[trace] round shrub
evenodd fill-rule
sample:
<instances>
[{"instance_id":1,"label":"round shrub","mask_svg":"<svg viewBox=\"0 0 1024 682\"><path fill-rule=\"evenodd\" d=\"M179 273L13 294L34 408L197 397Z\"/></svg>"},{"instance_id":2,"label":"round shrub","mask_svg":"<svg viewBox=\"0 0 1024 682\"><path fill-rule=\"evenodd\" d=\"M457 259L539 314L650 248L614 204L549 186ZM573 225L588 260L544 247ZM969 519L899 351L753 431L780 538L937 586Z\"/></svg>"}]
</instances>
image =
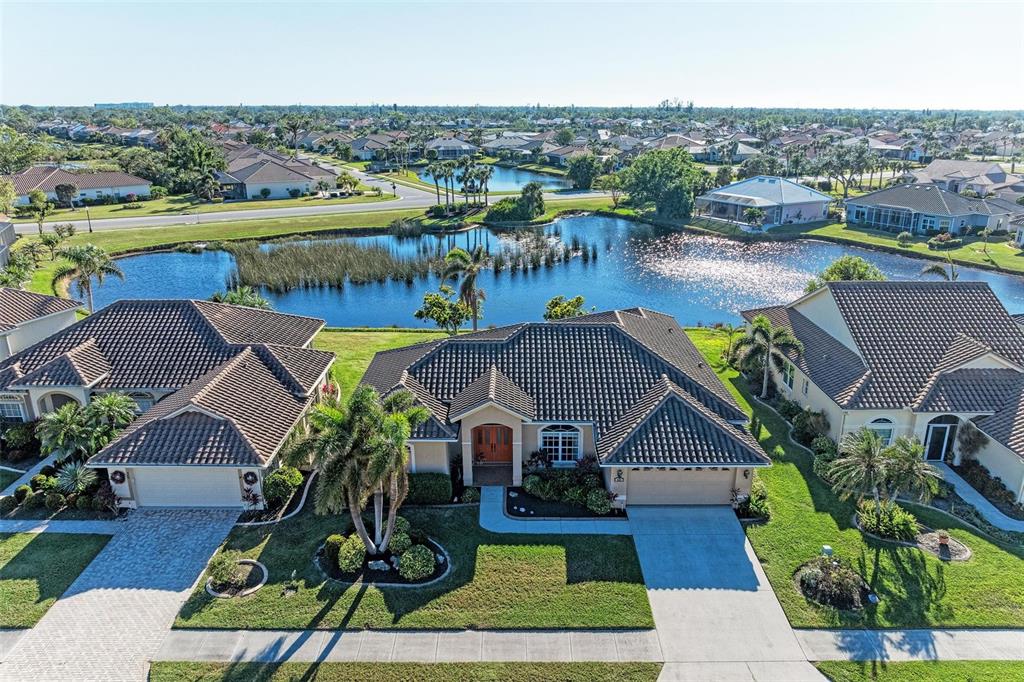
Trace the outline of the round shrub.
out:
<instances>
[{"instance_id":1,"label":"round shrub","mask_svg":"<svg viewBox=\"0 0 1024 682\"><path fill-rule=\"evenodd\" d=\"M448 504L452 499L452 485L450 475L442 473L414 473L408 475L409 487L406 503L416 505L425 505Z\"/></svg>"},{"instance_id":2,"label":"round shrub","mask_svg":"<svg viewBox=\"0 0 1024 682\"><path fill-rule=\"evenodd\" d=\"M594 474L588 474L583 477L582 483L583 487L589 490L597 489L602 487L601 477Z\"/></svg>"},{"instance_id":3,"label":"round shrub","mask_svg":"<svg viewBox=\"0 0 1024 682\"><path fill-rule=\"evenodd\" d=\"M897 237L897 241L898 245L903 247L908 246L913 239L913 235L907 231L902 231Z\"/></svg>"},{"instance_id":4,"label":"round shrub","mask_svg":"<svg viewBox=\"0 0 1024 682\"><path fill-rule=\"evenodd\" d=\"M283 502L289 499L302 483L303 479L301 472L294 467L284 466L274 471L264 479L262 488L264 497L271 505Z\"/></svg>"},{"instance_id":5,"label":"round shrub","mask_svg":"<svg viewBox=\"0 0 1024 682\"><path fill-rule=\"evenodd\" d=\"M399 515L395 517L394 533L404 533L408 534L412 528L411 523L404 517Z\"/></svg>"},{"instance_id":6,"label":"round shrub","mask_svg":"<svg viewBox=\"0 0 1024 682\"><path fill-rule=\"evenodd\" d=\"M336 562L340 548L345 543L346 537L340 534L332 534L325 539L324 546L324 556L328 558L330 562Z\"/></svg>"},{"instance_id":7,"label":"round shrub","mask_svg":"<svg viewBox=\"0 0 1024 682\"><path fill-rule=\"evenodd\" d=\"M57 511L64 507L66 503L66 498L61 493L55 492L50 492L45 494L45 506L52 511Z\"/></svg>"},{"instance_id":8,"label":"round shrub","mask_svg":"<svg viewBox=\"0 0 1024 682\"><path fill-rule=\"evenodd\" d=\"M468 487L470 488L465 488L462 497L462 503L478 503L480 500L480 492L478 488L474 487Z\"/></svg>"},{"instance_id":9,"label":"round shrub","mask_svg":"<svg viewBox=\"0 0 1024 682\"><path fill-rule=\"evenodd\" d=\"M399 572L402 577L409 581L421 580L433 573L435 561L433 553L430 549L422 545L414 545L400 556Z\"/></svg>"},{"instance_id":10,"label":"round shrub","mask_svg":"<svg viewBox=\"0 0 1024 682\"><path fill-rule=\"evenodd\" d=\"M97 497L92 498L91 505L92 510L98 512L105 511L107 508L105 501L101 497L97 496Z\"/></svg>"},{"instance_id":11,"label":"round shrub","mask_svg":"<svg viewBox=\"0 0 1024 682\"><path fill-rule=\"evenodd\" d=\"M18 504L17 500L12 496L8 496L6 497L0 498L0 515L5 515L11 513L17 508Z\"/></svg>"},{"instance_id":12,"label":"round shrub","mask_svg":"<svg viewBox=\"0 0 1024 682\"><path fill-rule=\"evenodd\" d=\"M42 482L38 490L40 492L48 493L57 491L59 488L59 482L57 476L46 476Z\"/></svg>"},{"instance_id":13,"label":"round shrub","mask_svg":"<svg viewBox=\"0 0 1024 682\"><path fill-rule=\"evenodd\" d=\"M93 498L89 495L85 494L80 494L77 498L75 502L75 507L79 510L87 511L92 509L93 502Z\"/></svg>"},{"instance_id":14,"label":"round shrub","mask_svg":"<svg viewBox=\"0 0 1024 682\"><path fill-rule=\"evenodd\" d=\"M40 470L40 475L44 476L49 477L55 476L57 472L55 467L49 465L45 465Z\"/></svg>"},{"instance_id":15,"label":"round shrub","mask_svg":"<svg viewBox=\"0 0 1024 682\"><path fill-rule=\"evenodd\" d=\"M531 474L524 477L522 485L525 492L535 497L539 497L538 491L542 480L540 476L536 474Z\"/></svg>"},{"instance_id":16,"label":"round shrub","mask_svg":"<svg viewBox=\"0 0 1024 682\"><path fill-rule=\"evenodd\" d=\"M880 511L876 507L873 500L863 500L859 506L857 514L858 522L865 531L886 538L903 541L909 541L914 539L918 532L918 525L916 517L911 513L896 504L883 504Z\"/></svg>"},{"instance_id":17,"label":"round shrub","mask_svg":"<svg viewBox=\"0 0 1024 682\"><path fill-rule=\"evenodd\" d=\"M23 505L26 509L37 509L43 507L45 500L45 495L41 493L35 493L31 492L24 498Z\"/></svg>"},{"instance_id":18,"label":"round shrub","mask_svg":"<svg viewBox=\"0 0 1024 682\"><path fill-rule=\"evenodd\" d=\"M15 489L14 496L15 499L19 504L23 502L27 497L33 493L32 488L28 485L22 485L19 486Z\"/></svg>"},{"instance_id":19,"label":"round shrub","mask_svg":"<svg viewBox=\"0 0 1024 682\"><path fill-rule=\"evenodd\" d=\"M396 531L392 536L388 548L393 554L401 555L409 549L412 545L412 541L408 533Z\"/></svg>"},{"instance_id":20,"label":"round shrub","mask_svg":"<svg viewBox=\"0 0 1024 682\"><path fill-rule=\"evenodd\" d=\"M30 485L33 491L38 491L42 489L48 478L49 477L41 473L33 476L30 480Z\"/></svg>"},{"instance_id":21,"label":"round shrub","mask_svg":"<svg viewBox=\"0 0 1024 682\"><path fill-rule=\"evenodd\" d=\"M339 570L344 573L354 573L360 570L363 566L366 556L366 547L358 535L354 534L346 539L344 543L340 546L337 557L337 561Z\"/></svg>"},{"instance_id":22,"label":"round shrub","mask_svg":"<svg viewBox=\"0 0 1024 682\"><path fill-rule=\"evenodd\" d=\"M612 507L609 494L604 489L592 489L588 494L586 500L586 506L589 511L598 515L604 515L609 513Z\"/></svg>"},{"instance_id":23,"label":"round shrub","mask_svg":"<svg viewBox=\"0 0 1024 682\"><path fill-rule=\"evenodd\" d=\"M583 506L587 505L589 490L582 486L574 486L567 490L564 496L564 500L569 503L578 506Z\"/></svg>"},{"instance_id":24,"label":"round shrub","mask_svg":"<svg viewBox=\"0 0 1024 682\"><path fill-rule=\"evenodd\" d=\"M237 550L227 550L216 555L211 559L207 571L214 587L241 587L244 583L238 562L244 556Z\"/></svg>"}]
</instances>

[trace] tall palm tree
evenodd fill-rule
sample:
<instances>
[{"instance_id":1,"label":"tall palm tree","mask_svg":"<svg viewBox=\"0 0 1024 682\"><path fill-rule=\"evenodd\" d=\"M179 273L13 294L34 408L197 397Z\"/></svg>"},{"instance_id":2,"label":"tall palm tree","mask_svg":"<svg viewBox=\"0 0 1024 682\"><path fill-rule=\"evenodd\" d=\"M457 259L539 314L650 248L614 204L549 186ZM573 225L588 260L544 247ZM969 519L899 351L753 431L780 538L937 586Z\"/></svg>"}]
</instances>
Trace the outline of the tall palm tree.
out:
<instances>
[{"instance_id":1,"label":"tall palm tree","mask_svg":"<svg viewBox=\"0 0 1024 682\"><path fill-rule=\"evenodd\" d=\"M437 197L437 202L439 206L441 202L440 195L439 182L438 182L442 175L437 164L435 163L430 163L425 170L425 174L429 177L431 177L435 185L435 189Z\"/></svg>"},{"instance_id":2,"label":"tall palm tree","mask_svg":"<svg viewBox=\"0 0 1024 682\"><path fill-rule=\"evenodd\" d=\"M768 318L759 314L753 319L746 335L737 341L736 348L743 365L750 367L760 364L763 368L762 387L760 397L765 400L768 396L770 366L774 365L780 369L790 353L800 354L803 350L803 344L785 327L774 327Z\"/></svg>"},{"instance_id":3,"label":"tall palm tree","mask_svg":"<svg viewBox=\"0 0 1024 682\"><path fill-rule=\"evenodd\" d=\"M832 463L829 473L833 480L833 490L844 500L856 495L859 501L870 494L874 500L877 514L881 512L881 497L885 488L886 479L885 450L881 435L863 426L860 430L846 434L839 444L839 458Z\"/></svg>"},{"instance_id":4,"label":"tall palm tree","mask_svg":"<svg viewBox=\"0 0 1024 682\"><path fill-rule=\"evenodd\" d=\"M735 335L742 330L742 326L729 323L724 323L719 327L719 331L726 335L727 346L723 354L725 360L728 365L732 363L735 348Z\"/></svg>"},{"instance_id":5,"label":"tall palm tree","mask_svg":"<svg viewBox=\"0 0 1024 682\"><path fill-rule=\"evenodd\" d=\"M108 275L124 280L124 273L109 255L102 249L92 244L70 246L63 249L58 253L70 262L57 266L51 281L51 286L55 292L58 282L70 278L77 286L80 292L86 294L90 313L94 311L92 279L95 278L97 284L102 284Z\"/></svg>"},{"instance_id":6,"label":"tall palm tree","mask_svg":"<svg viewBox=\"0 0 1024 682\"><path fill-rule=\"evenodd\" d=\"M490 165L484 165L478 168L478 177L485 199L485 206L489 206L489 181L494 173L494 167Z\"/></svg>"},{"instance_id":7,"label":"tall palm tree","mask_svg":"<svg viewBox=\"0 0 1024 682\"><path fill-rule=\"evenodd\" d=\"M475 165L475 161L471 155L466 155L459 158L456 164L456 168L461 171L461 175L458 179L463 185L463 190L464 198L467 204L469 203L469 185L473 182L472 171Z\"/></svg>"},{"instance_id":8,"label":"tall palm tree","mask_svg":"<svg viewBox=\"0 0 1024 682\"><path fill-rule=\"evenodd\" d=\"M449 182L451 185L451 203L454 203L455 197L455 183L454 185L456 167L454 161L445 161L443 164L443 174L446 185L446 206L449 206L448 191Z\"/></svg>"},{"instance_id":9,"label":"tall palm tree","mask_svg":"<svg viewBox=\"0 0 1024 682\"><path fill-rule=\"evenodd\" d=\"M886 495L890 502L895 501L899 494L904 491L912 493L923 502L927 502L932 493L931 483L940 476L933 465L926 461L924 454L924 448L919 440L901 436L884 452L886 463L885 467Z\"/></svg>"},{"instance_id":10,"label":"tall palm tree","mask_svg":"<svg viewBox=\"0 0 1024 682\"><path fill-rule=\"evenodd\" d=\"M448 252L445 258L445 267L442 273L442 281L461 278L459 285L459 297L472 311L473 332L478 330L479 310L480 302L486 299L485 292L477 287L477 278L480 272L487 267L488 255L482 245L477 245L471 253L459 247L455 247Z\"/></svg>"}]
</instances>

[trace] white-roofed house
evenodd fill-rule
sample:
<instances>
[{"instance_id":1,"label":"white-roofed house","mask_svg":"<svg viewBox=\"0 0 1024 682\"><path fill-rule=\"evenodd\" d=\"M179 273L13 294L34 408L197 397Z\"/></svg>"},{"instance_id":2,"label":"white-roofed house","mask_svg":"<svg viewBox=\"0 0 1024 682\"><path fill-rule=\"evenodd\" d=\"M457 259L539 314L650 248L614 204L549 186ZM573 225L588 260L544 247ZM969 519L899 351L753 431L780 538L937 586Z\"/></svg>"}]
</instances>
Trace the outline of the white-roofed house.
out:
<instances>
[{"instance_id":1,"label":"white-roofed house","mask_svg":"<svg viewBox=\"0 0 1024 682\"><path fill-rule=\"evenodd\" d=\"M827 218L827 209L832 200L831 196L784 178L772 176L755 176L719 188L698 197L696 203L699 212L709 217L743 223L747 222L744 212L750 208L760 208L764 213L763 226L768 227L778 225L812 222Z\"/></svg>"}]
</instances>

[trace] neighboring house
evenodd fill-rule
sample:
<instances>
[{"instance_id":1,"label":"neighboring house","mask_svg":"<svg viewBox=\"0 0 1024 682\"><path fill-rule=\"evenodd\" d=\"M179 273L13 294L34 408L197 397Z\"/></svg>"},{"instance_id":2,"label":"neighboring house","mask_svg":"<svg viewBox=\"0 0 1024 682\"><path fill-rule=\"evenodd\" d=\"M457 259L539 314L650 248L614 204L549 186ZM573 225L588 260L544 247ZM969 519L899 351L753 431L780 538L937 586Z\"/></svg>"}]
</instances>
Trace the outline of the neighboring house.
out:
<instances>
[{"instance_id":1,"label":"neighboring house","mask_svg":"<svg viewBox=\"0 0 1024 682\"><path fill-rule=\"evenodd\" d=\"M58 201L55 189L60 184L75 184L79 190L77 202L84 199L97 200L110 196L121 200L131 194L141 198L149 197L152 182L126 173L105 171L73 173L54 166L35 166L15 174L1 177L14 183L17 195L15 205L28 205L29 201L29 193L35 190L43 191L49 200L54 202Z\"/></svg>"},{"instance_id":2,"label":"neighboring house","mask_svg":"<svg viewBox=\"0 0 1024 682\"><path fill-rule=\"evenodd\" d=\"M878 229L896 232L924 233L947 232L958 235L983 229L996 230L1007 229L1014 212L1003 204L997 205L982 199L969 198L933 185L911 184L899 184L845 200L847 223L869 226Z\"/></svg>"},{"instance_id":3,"label":"neighboring house","mask_svg":"<svg viewBox=\"0 0 1024 682\"><path fill-rule=\"evenodd\" d=\"M106 469L123 506L243 507L247 490L260 495L262 478L278 464L277 457L286 439L319 396L334 355L309 348L313 338L323 325L323 320L202 301L178 300L120 300L0 363L0 390L10 405L17 405L23 418L33 420L70 402L84 405L98 394L116 391L132 396L142 414L125 431L88 461L89 467Z\"/></svg>"},{"instance_id":4,"label":"neighboring house","mask_svg":"<svg viewBox=\"0 0 1024 682\"><path fill-rule=\"evenodd\" d=\"M77 321L76 312L81 306L81 302L10 288L0 287L0 361L46 338ZM0 418L11 418L10 409L6 410L0 405Z\"/></svg>"},{"instance_id":5,"label":"neighboring house","mask_svg":"<svg viewBox=\"0 0 1024 682\"><path fill-rule=\"evenodd\" d=\"M376 134L353 139L350 145L352 149L352 158L365 161L372 160L387 153L396 141L392 136L386 135Z\"/></svg>"},{"instance_id":6,"label":"neighboring house","mask_svg":"<svg viewBox=\"0 0 1024 682\"><path fill-rule=\"evenodd\" d=\"M479 151L478 147L472 144L456 138L438 138L429 141L424 145L425 153L429 159L432 157L441 160L447 160L458 159L465 156L471 156L475 154Z\"/></svg>"},{"instance_id":7,"label":"neighboring house","mask_svg":"<svg viewBox=\"0 0 1024 682\"><path fill-rule=\"evenodd\" d=\"M703 214L711 217L739 222L747 222L744 213L747 208L760 208L765 214L763 225L768 226L824 220L833 197L806 186L781 177L769 176L755 176L713 190L697 198L696 206Z\"/></svg>"},{"instance_id":8,"label":"neighboring house","mask_svg":"<svg viewBox=\"0 0 1024 682\"><path fill-rule=\"evenodd\" d=\"M6 215L0 213L0 268L5 267L9 261L10 251L17 237L13 223L9 221Z\"/></svg>"},{"instance_id":9,"label":"neighboring house","mask_svg":"<svg viewBox=\"0 0 1024 682\"><path fill-rule=\"evenodd\" d=\"M566 145L568 146L557 147L543 153L551 165L566 167L571 159L583 156L590 155L594 153L589 147L576 145Z\"/></svg>"},{"instance_id":10,"label":"neighboring house","mask_svg":"<svg viewBox=\"0 0 1024 682\"><path fill-rule=\"evenodd\" d=\"M1014 234L1016 244L1024 249L1024 215L1012 220L1010 230L1012 234Z\"/></svg>"},{"instance_id":11,"label":"neighboring house","mask_svg":"<svg viewBox=\"0 0 1024 682\"><path fill-rule=\"evenodd\" d=\"M617 506L645 504L727 504L736 494L748 495L754 468L769 466L770 461L746 427L747 417L672 316L636 307L548 323L523 323L377 353L362 380L384 395L407 388L430 413L430 420L416 428L410 440L410 472L449 472L451 460L460 464L466 484L494 482L521 485L525 462L532 458L545 459L554 467L573 467L583 457L597 457L607 489L615 495Z\"/></svg>"},{"instance_id":12,"label":"neighboring house","mask_svg":"<svg viewBox=\"0 0 1024 682\"><path fill-rule=\"evenodd\" d=\"M267 190L267 199L279 199L291 197L295 193L302 195L316 193L319 182L326 181L332 190L336 185L337 176L334 171L291 157L260 149L251 145L226 149L225 156L228 169L214 173L226 198L239 200L263 198L262 190Z\"/></svg>"},{"instance_id":13,"label":"neighboring house","mask_svg":"<svg viewBox=\"0 0 1024 682\"><path fill-rule=\"evenodd\" d=\"M999 163L993 162L937 159L924 168L911 173L909 178L918 183L930 183L952 192L958 193L969 189L983 197L990 193L1001 194L1009 191L1014 197L1024 195L1024 177L1008 173Z\"/></svg>"},{"instance_id":14,"label":"neighboring house","mask_svg":"<svg viewBox=\"0 0 1024 682\"><path fill-rule=\"evenodd\" d=\"M974 457L1010 488L1016 501L1024 500L1024 329L1009 314L985 282L832 282L788 305L743 311L746 321L763 314L775 325L787 327L803 343L803 353L793 354L775 378L782 395L827 416L833 440L865 427L877 432L886 444L901 436L914 437L924 444L925 460L959 462L962 455L956 436L968 420L986 435L988 441Z\"/></svg>"}]
</instances>

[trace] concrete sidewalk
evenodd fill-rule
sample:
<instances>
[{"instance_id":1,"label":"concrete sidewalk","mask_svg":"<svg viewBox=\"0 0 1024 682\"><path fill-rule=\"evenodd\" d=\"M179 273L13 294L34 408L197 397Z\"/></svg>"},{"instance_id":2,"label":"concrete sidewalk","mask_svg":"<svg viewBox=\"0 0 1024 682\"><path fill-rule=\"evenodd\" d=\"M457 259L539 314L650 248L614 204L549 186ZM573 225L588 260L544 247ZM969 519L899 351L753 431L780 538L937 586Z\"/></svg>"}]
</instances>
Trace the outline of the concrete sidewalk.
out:
<instances>
[{"instance_id":1,"label":"concrete sidewalk","mask_svg":"<svg viewBox=\"0 0 1024 682\"><path fill-rule=\"evenodd\" d=\"M481 526L488 531L499 533L545 534L566 534L570 535L587 534L628 535L632 532L627 518L598 519L562 519L540 520L514 519L507 516L504 511L504 488L497 486L482 486L481 491L480 514L479 521Z\"/></svg>"},{"instance_id":2,"label":"concrete sidewalk","mask_svg":"<svg viewBox=\"0 0 1024 682\"><path fill-rule=\"evenodd\" d=\"M1 491L0 489L0 497L5 497L13 494L17 487L29 484L33 476L39 473L44 466L51 465L56 459L56 455L50 455L42 460L22 474L19 478L14 481Z\"/></svg>"},{"instance_id":3,"label":"concrete sidewalk","mask_svg":"<svg viewBox=\"0 0 1024 682\"><path fill-rule=\"evenodd\" d=\"M797 639L808 660L892 661L977 660L1024 660L1024 629L906 629L902 630L795 630Z\"/></svg>"},{"instance_id":4,"label":"concrete sidewalk","mask_svg":"<svg viewBox=\"0 0 1024 682\"><path fill-rule=\"evenodd\" d=\"M121 516L114 520L56 520L36 519L0 520L0 533L40 533L45 532L54 533L114 535L120 532L124 525L125 516Z\"/></svg>"},{"instance_id":5,"label":"concrete sidewalk","mask_svg":"<svg viewBox=\"0 0 1024 682\"><path fill-rule=\"evenodd\" d=\"M595 630L525 631L394 631L352 630L260 631L172 630L152 660L164 661L299 662L347 661L382 662L418 662L423 663L500 661L519 662L582 661L630 662L662 660L657 634L652 630L599 631Z\"/></svg>"},{"instance_id":6,"label":"concrete sidewalk","mask_svg":"<svg viewBox=\"0 0 1024 682\"><path fill-rule=\"evenodd\" d=\"M945 463L934 463L942 478L953 486L957 494L967 502L975 507L986 520L1002 530L1020 532L1024 532L1024 521L1011 518L1003 513Z\"/></svg>"}]
</instances>

